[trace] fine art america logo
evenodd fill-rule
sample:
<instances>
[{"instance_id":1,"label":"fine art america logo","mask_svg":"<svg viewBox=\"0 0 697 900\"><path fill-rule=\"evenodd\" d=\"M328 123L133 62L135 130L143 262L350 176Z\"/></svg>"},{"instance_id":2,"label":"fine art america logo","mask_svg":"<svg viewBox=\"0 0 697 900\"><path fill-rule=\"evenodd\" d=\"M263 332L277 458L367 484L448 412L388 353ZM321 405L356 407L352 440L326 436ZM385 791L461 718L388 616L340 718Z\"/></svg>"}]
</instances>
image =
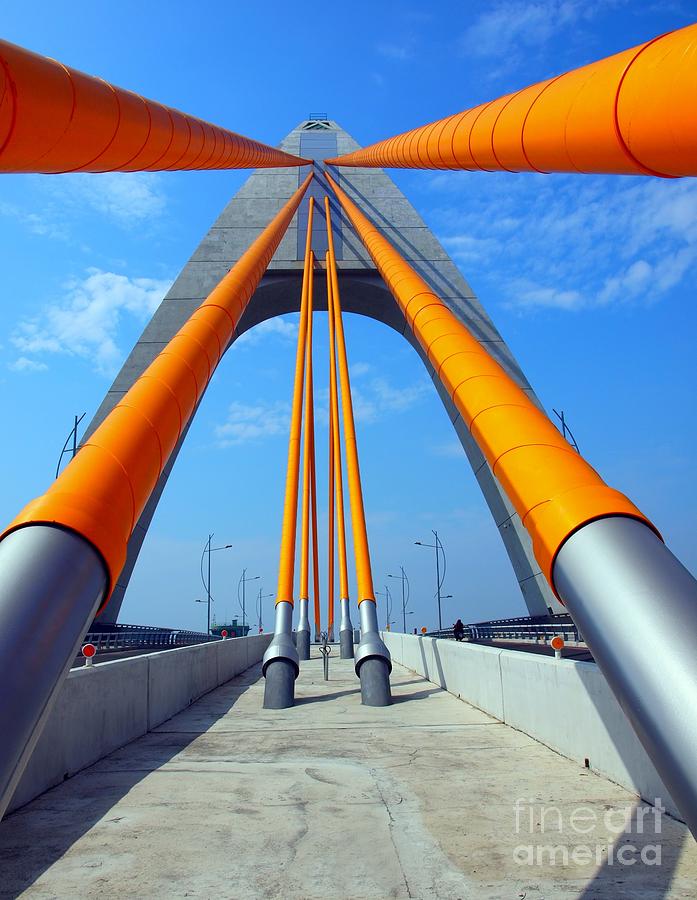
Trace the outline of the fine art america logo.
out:
<instances>
[{"instance_id":1,"label":"fine art america logo","mask_svg":"<svg viewBox=\"0 0 697 900\"><path fill-rule=\"evenodd\" d=\"M561 809L557 806L542 804L526 798L518 798L513 806L515 834L521 836L521 843L514 847L513 857L516 864L530 866L632 866L638 863L648 866L660 866L662 845L657 837L661 834L661 816L666 810L658 797L652 805L631 805L609 808L601 812L583 805Z\"/></svg>"}]
</instances>

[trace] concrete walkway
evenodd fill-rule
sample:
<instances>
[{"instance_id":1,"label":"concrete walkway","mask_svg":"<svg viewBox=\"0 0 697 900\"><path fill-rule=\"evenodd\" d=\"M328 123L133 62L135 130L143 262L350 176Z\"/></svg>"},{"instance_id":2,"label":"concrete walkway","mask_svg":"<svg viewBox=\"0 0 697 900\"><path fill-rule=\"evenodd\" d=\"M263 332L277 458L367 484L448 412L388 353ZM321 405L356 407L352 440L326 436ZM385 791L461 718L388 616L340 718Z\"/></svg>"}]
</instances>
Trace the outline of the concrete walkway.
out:
<instances>
[{"instance_id":1,"label":"concrete walkway","mask_svg":"<svg viewBox=\"0 0 697 900\"><path fill-rule=\"evenodd\" d=\"M697 889L697 846L682 825L663 816L657 836L651 812L643 821L643 835L622 824L637 804L633 796L398 666L393 674L394 705L386 709L363 708L352 665L333 658L330 682L323 682L319 658L304 664L298 683L296 708L282 712L262 710L263 681L258 667L208 695L152 732L40 797L0 824L0 896L48 898L352 898L609 898L695 898ZM642 850L652 863L660 851L660 865L647 865L638 858Z\"/></svg>"}]
</instances>

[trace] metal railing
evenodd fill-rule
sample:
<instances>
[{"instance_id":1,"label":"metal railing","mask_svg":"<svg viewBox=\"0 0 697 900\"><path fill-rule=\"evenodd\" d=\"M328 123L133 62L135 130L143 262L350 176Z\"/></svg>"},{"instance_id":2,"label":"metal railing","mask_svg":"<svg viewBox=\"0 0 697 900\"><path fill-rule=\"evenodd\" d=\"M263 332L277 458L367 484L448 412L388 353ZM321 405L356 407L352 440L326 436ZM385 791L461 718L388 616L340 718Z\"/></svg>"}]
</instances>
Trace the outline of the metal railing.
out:
<instances>
[{"instance_id":1,"label":"metal railing","mask_svg":"<svg viewBox=\"0 0 697 900\"><path fill-rule=\"evenodd\" d=\"M524 641L538 643L548 643L554 636L559 635L568 643L584 644L584 640L578 628L569 615L563 614L558 616L544 617L523 617L468 624L464 626L463 639L469 641ZM444 630L428 632L426 636L447 639L454 639L453 627Z\"/></svg>"},{"instance_id":2,"label":"metal railing","mask_svg":"<svg viewBox=\"0 0 697 900\"><path fill-rule=\"evenodd\" d=\"M111 631L87 632L83 643L93 643L98 652L113 652L144 649L160 650L222 640L221 636L182 630L159 629L145 626L139 628L135 626L129 626Z\"/></svg>"}]
</instances>

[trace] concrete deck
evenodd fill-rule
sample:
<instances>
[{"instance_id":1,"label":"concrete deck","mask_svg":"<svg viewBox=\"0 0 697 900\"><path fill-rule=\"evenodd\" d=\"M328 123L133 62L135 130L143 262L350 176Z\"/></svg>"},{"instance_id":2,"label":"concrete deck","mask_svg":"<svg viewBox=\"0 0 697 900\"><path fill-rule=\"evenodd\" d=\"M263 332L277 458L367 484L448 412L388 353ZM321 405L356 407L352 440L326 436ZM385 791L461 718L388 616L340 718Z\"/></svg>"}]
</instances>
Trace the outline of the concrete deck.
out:
<instances>
[{"instance_id":1,"label":"concrete deck","mask_svg":"<svg viewBox=\"0 0 697 900\"><path fill-rule=\"evenodd\" d=\"M158 728L37 799L0 823L0 897L48 897L345 898L632 898L695 897L697 846L682 825L664 816L655 835L653 814L646 815L643 835L621 824L637 805L634 796L396 665L393 675L394 705L386 709L363 708L351 663L331 659L331 681L323 682L320 659L303 664L295 708L283 712L262 710L263 683L258 666L211 693ZM625 859L638 857L642 846L653 862L660 844L661 865L621 864L615 854L624 845L637 847L636 853L625 849ZM529 847L543 848L540 863L527 864ZM576 856L564 863L563 856L576 848Z\"/></svg>"}]
</instances>

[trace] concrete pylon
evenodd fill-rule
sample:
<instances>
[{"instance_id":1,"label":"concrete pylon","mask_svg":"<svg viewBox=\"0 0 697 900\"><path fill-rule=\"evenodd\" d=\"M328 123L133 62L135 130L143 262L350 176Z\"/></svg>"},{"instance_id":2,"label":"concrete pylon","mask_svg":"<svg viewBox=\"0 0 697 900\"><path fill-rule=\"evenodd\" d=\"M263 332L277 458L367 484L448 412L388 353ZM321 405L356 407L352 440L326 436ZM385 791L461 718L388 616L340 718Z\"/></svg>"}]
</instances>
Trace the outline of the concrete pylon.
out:
<instances>
[{"instance_id":1,"label":"concrete pylon","mask_svg":"<svg viewBox=\"0 0 697 900\"><path fill-rule=\"evenodd\" d=\"M306 177L309 167L255 170L221 213L168 292L127 359L86 431L93 431L172 336ZM395 329L414 345L432 379L478 481L509 556L530 615L564 611L549 588L532 553L530 538L431 366L415 342L400 311L350 225L332 199L332 216L343 311L367 315ZM393 181L381 169L333 169L339 184L495 358L533 399L537 401L515 358L455 264ZM233 339L268 318L299 311L308 197L316 198L312 248L317 259L324 260L327 240L322 201L327 190L321 160L359 149L359 145L334 121L302 121L279 146L287 152L317 161L315 178L243 317ZM111 599L98 621L115 622L139 552L180 447L176 448L131 536L127 561ZM326 287L322 265L315 272L315 309L326 310Z\"/></svg>"}]
</instances>

